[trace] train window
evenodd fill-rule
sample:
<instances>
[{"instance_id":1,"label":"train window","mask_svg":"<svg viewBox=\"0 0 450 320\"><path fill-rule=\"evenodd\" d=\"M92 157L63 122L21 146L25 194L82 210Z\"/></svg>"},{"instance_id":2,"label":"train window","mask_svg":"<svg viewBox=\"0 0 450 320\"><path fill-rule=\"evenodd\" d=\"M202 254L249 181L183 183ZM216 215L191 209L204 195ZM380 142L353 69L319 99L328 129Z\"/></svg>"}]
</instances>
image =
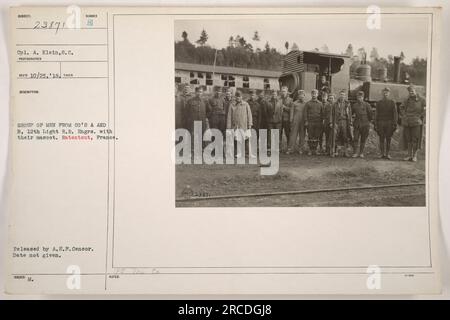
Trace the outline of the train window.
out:
<instances>
[{"instance_id":1,"label":"train window","mask_svg":"<svg viewBox=\"0 0 450 320\"><path fill-rule=\"evenodd\" d=\"M222 73L221 78L223 80L228 80L228 79L227 75L223 75Z\"/></svg>"},{"instance_id":2,"label":"train window","mask_svg":"<svg viewBox=\"0 0 450 320\"><path fill-rule=\"evenodd\" d=\"M243 80L244 82L248 82L249 81L249 77L247 76L243 76Z\"/></svg>"},{"instance_id":3,"label":"train window","mask_svg":"<svg viewBox=\"0 0 450 320\"><path fill-rule=\"evenodd\" d=\"M199 84L199 83L198 79L194 79L190 81L190 84Z\"/></svg>"},{"instance_id":4,"label":"train window","mask_svg":"<svg viewBox=\"0 0 450 320\"><path fill-rule=\"evenodd\" d=\"M234 81L235 79L235 77L231 75L229 75L228 78L228 80Z\"/></svg>"},{"instance_id":5,"label":"train window","mask_svg":"<svg viewBox=\"0 0 450 320\"><path fill-rule=\"evenodd\" d=\"M269 83L265 83L264 85L264 89L267 90L271 89L270 88L270 84Z\"/></svg>"},{"instance_id":6,"label":"train window","mask_svg":"<svg viewBox=\"0 0 450 320\"><path fill-rule=\"evenodd\" d=\"M212 79L212 74L210 73L206 73L206 79Z\"/></svg>"},{"instance_id":7,"label":"train window","mask_svg":"<svg viewBox=\"0 0 450 320\"><path fill-rule=\"evenodd\" d=\"M175 83L181 83L181 77L175 77Z\"/></svg>"},{"instance_id":8,"label":"train window","mask_svg":"<svg viewBox=\"0 0 450 320\"><path fill-rule=\"evenodd\" d=\"M229 87L235 87L235 82L233 81L229 81L228 84Z\"/></svg>"},{"instance_id":9,"label":"train window","mask_svg":"<svg viewBox=\"0 0 450 320\"><path fill-rule=\"evenodd\" d=\"M224 87L227 87L228 85L228 81L224 81Z\"/></svg>"},{"instance_id":10,"label":"train window","mask_svg":"<svg viewBox=\"0 0 450 320\"><path fill-rule=\"evenodd\" d=\"M211 79L207 79L206 81L206 85L210 85L209 86L213 85L213 80Z\"/></svg>"},{"instance_id":11,"label":"train window","mask_svg":"<svg viewBox=\"0 0 450 320\"><path fill-rule=\"evenodd\" d=\"M250 86L249 87L249 82L244 82L243 84L243 88L249 88Z\"/></svg>"},{"instance_id":12,"label":"train window","mask_svg":"<svg viewBox=\"0 0 450 320\"><path fill-rule=\"evenodd\" d=\"M199 72L197 73L198 77L198 78L202 79L204 77L203 74L204 73Z\"/></svg>"},{"instance_id":13,"label":"train window","mask_svg":"<svg viewBox=\"0 0 450 320\"><path fill-rule=\"evenodd\" d=\"M269 82L269 79L268 78L264 78L263 82L266 84L270 83Z\"/></svg>"},{"instance_id":14,"label":"train window","mask_svg":"<svg viewBox=\"0 0 450 320\"><path fill-rule=\"evenodd\" d=\"M190 72L190 78L194 78L195 77L195 73L194 72Z\"/></svg>"}]
</instances>

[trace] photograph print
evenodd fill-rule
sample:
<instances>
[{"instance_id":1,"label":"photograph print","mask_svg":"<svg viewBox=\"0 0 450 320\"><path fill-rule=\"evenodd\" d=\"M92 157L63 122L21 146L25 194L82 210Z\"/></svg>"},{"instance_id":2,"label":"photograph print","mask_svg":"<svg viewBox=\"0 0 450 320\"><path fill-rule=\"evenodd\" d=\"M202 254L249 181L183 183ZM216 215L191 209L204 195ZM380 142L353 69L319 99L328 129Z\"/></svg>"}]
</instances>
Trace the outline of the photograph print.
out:
<instances>
[{"instance_id":1,"label":"photograph print","mask_svg":"<svg viewBox=\"0 0 450 320\"><path fill-rule=\"evenodd\" d=\"M427 63L429 59L429 15L380 15L378 23L369 23L367 14L337 15L298 15L270 18L259 16L175 21L174 32L175 101L176 207L420 207L426 205L427 107Z\"/></svg>"}]
</instances>

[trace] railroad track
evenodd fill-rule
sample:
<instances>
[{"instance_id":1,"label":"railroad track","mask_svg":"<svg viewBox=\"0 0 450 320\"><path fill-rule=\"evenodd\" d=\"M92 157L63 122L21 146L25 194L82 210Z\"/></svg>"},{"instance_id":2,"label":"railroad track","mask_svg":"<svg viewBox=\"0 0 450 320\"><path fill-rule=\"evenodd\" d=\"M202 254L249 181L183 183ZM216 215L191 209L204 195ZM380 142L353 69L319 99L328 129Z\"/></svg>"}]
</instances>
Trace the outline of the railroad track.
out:
<instances>
[{"instance_id":1,"label":"railroad track","mask_svg":"<svg viewBox=\"0 0 450 320\"><path fill-rule=\"evenodd\" d=\"M380 185L358 186L353 187L333 188L318 189L298 190L287 191L267 192L252 193L234 194L219 195L203 196L197 196L178 198L177 197L176 202L180 203L199 202L204 201L219 200L223 200L245 198L272 197L280 196L299 195L317 194L324 193L335 193L351 191L366 190L384 190L392 188L410 188L414 187L425 186L425 183L402 183L398 184L386 184Z\"/></svg>"}]
</instances>

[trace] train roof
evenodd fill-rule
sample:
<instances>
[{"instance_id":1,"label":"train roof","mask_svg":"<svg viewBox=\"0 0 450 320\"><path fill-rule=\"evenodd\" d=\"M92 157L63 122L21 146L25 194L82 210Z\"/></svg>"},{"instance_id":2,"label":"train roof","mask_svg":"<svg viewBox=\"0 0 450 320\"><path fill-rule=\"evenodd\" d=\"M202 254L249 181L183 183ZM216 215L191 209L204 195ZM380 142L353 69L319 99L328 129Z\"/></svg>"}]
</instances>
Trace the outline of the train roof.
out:
<instances>
[{"instance_id":1,"label":"train roof","mask_svg":"<svg viewBox=\"0 0 450 320\"><path fill-rule=\"evenodd\" d=\"M290 52L289 51L288 55L292 52L296 52L294 51L306 53L313 54L320 56L327 57L345 58L350 58L350 56L349 55L332 53L316 51L302 50L294 50Z\"/></svg>"},{"instance_id":2,"label":"train roof","mask_svg":"<svg viewBox=\"0 0 450 320\"><path fill-rule=\"evenodd\" d=\"M338 72L343 64L351 58L347 55L330 53L316 51L294 50L288 53L283 59L282 75L285 75L297 72L302 72L306 70L306 65L319 65L323 67L323 68L331 66L331 72L334 73Z\"/></svg>"}]
</instances>

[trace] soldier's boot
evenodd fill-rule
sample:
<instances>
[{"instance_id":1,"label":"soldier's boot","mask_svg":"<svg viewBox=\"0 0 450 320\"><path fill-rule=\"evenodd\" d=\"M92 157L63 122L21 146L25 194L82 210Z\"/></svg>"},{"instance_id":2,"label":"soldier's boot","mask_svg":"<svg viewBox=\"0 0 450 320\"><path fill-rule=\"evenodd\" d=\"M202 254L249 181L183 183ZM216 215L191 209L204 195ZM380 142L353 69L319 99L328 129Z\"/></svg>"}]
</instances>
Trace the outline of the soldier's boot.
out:
<instances>
[{"instance_id":1,"label":"soldier's boot","mask_svg":"<svg viewBox=\"0 0 450 320\"><path fill-rule=\"evenodd\" d=\"M386 145L385 158L389 160L391 159L390 152L390 148L391 140L392 139L388 138L386 140Z\"/></svg>"},{"instance_id":2,"label":"soldier's boot","mask_svg":"<svg viewBox=\"0 0 450 320\"><path fill-rule=\"evenodd\" d=\"M361 142L360 147L360 151L359 156L360 158L364 158L365 140L364 142Z\"/></svg>"},{"instance_id":3,"label":"soldier's boot","mask_svg":"<svg viewBox=\"0 0 450 320\"><path fill-rule=\"evenodd\" d=\"M411 161L412 159L412 143L408 143L408 156L403 159L405 161Z\"/></svg>"}]
</instances>

